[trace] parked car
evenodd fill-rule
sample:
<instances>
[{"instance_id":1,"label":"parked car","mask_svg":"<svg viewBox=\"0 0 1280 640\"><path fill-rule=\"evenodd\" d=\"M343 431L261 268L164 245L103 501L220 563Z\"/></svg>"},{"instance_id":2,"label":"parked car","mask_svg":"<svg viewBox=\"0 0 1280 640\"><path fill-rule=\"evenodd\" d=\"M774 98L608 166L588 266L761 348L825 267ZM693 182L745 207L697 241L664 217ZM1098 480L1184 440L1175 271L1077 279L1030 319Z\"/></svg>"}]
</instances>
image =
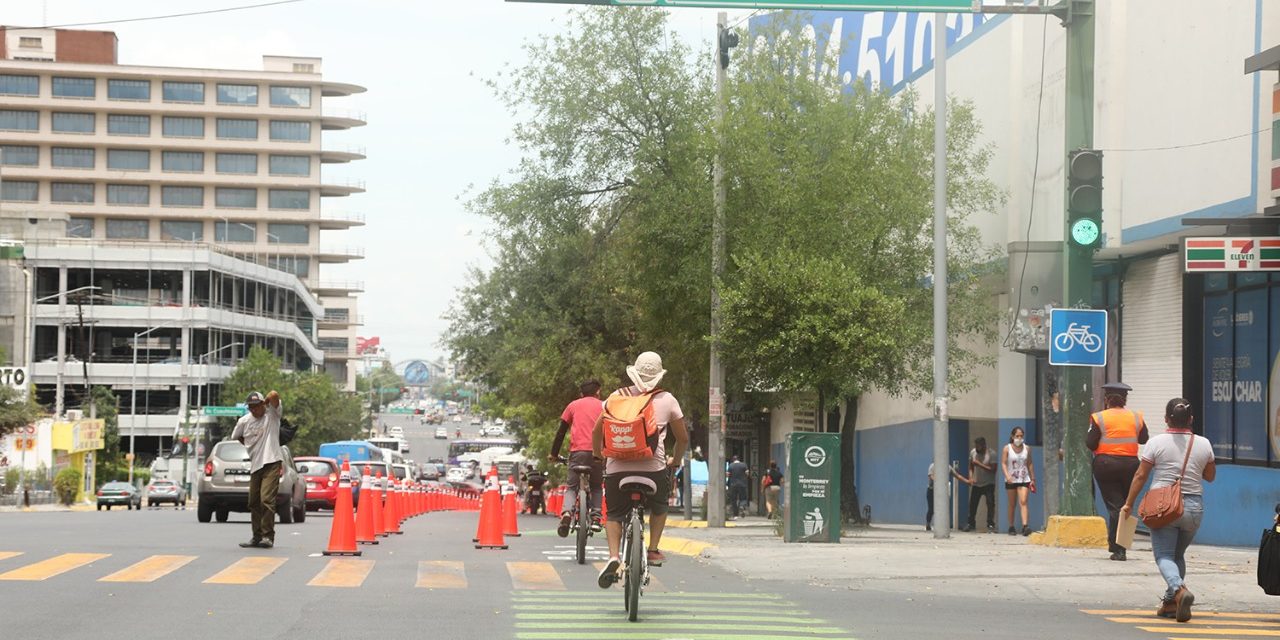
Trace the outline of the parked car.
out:
<instances>
[{"instance_id":1,"label":"parked car","mask_svg":"<svg viewBox=\"0 0 1280 640\"><path fill-rule=\"evenodd\" d=\"M197 512L199 522L209 522L216 516L217 522L226 522L230 511L248 512L248 490L251 471L250 457L245 445L233 440L225 440L214 445L205 463L199 486L199 498ZM284 458L281 470L281 478L276 500L276 512L281 523L305 522L306 512L306 489L305 482L298 473L288 446L282 447Z\"/></svg>"},{"instance_id":2,"label":"parked car","mask_svg":"<svg viewBox=\"0 0 1280 640\"><path fill-rule=\"evenodd\" d=\"M364 460L365 461L351 461L350 466L352 477L353 505L358 506L359 502L359 494L363 476L367 470L372 479L380 472L384 479L390 474L390 467L388 463L380 461Z\"/></svg>"},{"instance_id":3,"label":"parked car","mask_svg":"<svg viewBox=\"0 0 1280 640\"><path fill-rule=\"evenodd\" d=\"M137 488L126 482L115 481L106 483L96 493L96 506L100 511L105 505L108 511L113 506L125 505L128 510L141 509L142 503L142 494Z\"/></svg>"},{"instance_id":4,"label":"parked car","mask_svg":"<svg viewBox=\"0 0 1280 640\"><path fill-rule=\"evenodd\" d=\"M172 504L176 507L180 506L185 508L187 500L186 491L178 484L172 480L158 479L151 482L146 488L145 493L148 506L157 506L161 504Z\"/></svg>"},{"instance_id":5,"label":"parked car","mask_svg":"<svg viewBox=\"0 0 1280 640\"><path fill-rule=\"evenodd\" d=\"M446 482L453 483L460 483L468 481L474 476L471 469L464 467L452 467L447 470L445 478Z\"/></svg>"},{"instance_id":6,"label":"parked car","mask_svg":"<svg viewBox=\"0 0 1280 640\"><path fill-rule=\"evenodd\" d=\"M335 506L341 468L337 460L329 458L310 456L295 457L295 465L306 483L306 505L308 510L328 509L333 510Z\"/></svg>"},{"instance_id":7,"label":"parked car","mask_svg":"<svg viewBox=\"0 0 1280 640\"><path fill-rule=\"evenodd\" d=\"M434 437L436 439L448 439L448 432L446 428L442 426L435 428Z\"/></svg>"}]
</instances>

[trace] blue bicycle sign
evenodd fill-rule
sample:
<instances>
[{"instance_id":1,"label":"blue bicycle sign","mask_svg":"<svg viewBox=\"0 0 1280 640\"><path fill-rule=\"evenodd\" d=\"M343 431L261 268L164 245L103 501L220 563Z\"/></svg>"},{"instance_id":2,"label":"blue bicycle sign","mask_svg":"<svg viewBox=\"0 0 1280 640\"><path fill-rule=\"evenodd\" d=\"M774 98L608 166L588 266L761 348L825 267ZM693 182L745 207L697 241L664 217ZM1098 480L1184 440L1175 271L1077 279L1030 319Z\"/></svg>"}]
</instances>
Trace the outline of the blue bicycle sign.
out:
<instances>
[{"instance_id":1,"label":"blue bicycle sign","mask_svg":"<svg viewBox=\"0 0 1280 640\"><path fill-rule=\"evenodd\" d=\"M1049 360L1051 365L1100 367L1106 365L1107 315L1106 310L1072 309L1051 309L1050 314L1050 347Z\"/></svg>"}]
</instances>

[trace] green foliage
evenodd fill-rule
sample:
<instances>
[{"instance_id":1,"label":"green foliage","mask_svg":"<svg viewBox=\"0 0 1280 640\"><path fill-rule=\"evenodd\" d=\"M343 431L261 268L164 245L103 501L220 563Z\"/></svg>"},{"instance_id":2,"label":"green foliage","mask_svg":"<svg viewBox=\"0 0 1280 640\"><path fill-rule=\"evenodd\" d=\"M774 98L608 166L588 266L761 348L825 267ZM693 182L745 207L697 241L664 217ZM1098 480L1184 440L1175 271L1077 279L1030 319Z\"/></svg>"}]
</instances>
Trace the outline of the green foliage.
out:
<instances>
[{"instance_id":1,"label":"green foliage","mask_svg":"<svg viewBox=\"0 0 1280 640\"><path fill-rule=\"evenodd\" d=\"M19 427L31 424L44 413L43 409L34 399L34 390L30 390L24 398L22 393L8 386L0 386L0 438Z\"/></svg>"},{"instance_id":2,"label":"green foliage","mask_svg":"<svg viewBox=\"0 0 1280 640\"><path fill-rule=\"evenodd\" d=\"M86 417L92 415L91 404L96 408L96 417L104 421L104 448L95 452L95 478L101 479L121 462L119 419L119 399L109 386L92 386L89 401L82 405L81 409Z\"/></svg>"},{"instance_id":3,"label":"green foliage","mask_svg":"<svg viewBox=\"0 0 1280 640\"><path fill-rule=\"evenodd\" d=\"M56 475L54 481L54 489L58 496L61 503L65 505L71 505L74 501L83 479L81 472L73 468L65 468Z\"/></svg>"},{"instance_id":4,"label":"green foliage","mask_svg":"<svg viewBox=\"0 0 1280 640\"><path fill-rule=\"evenodd\" d=\"M10 495L17 491L21 473L19 469L15 466L11 466L6 469L4 476L4 483L3 490L6 495Z\"/></svg>"},{"instance_id":5,"label":"green foliage","mask_svg":"<svg viewBox=\"0 0 1280 640\"><path fill-rule=\"evenodd\" d=\"M384 362L380 368L372 372L371 376L358 376L356 382L356 390L362 399L372 399L372 412L378 412L384 406L393 401L401 395L399 390L404 383L402 377L396 374L390 362ZM374 391L379 389L396 389L388 392Z\"/></svg>"}]
</instances>

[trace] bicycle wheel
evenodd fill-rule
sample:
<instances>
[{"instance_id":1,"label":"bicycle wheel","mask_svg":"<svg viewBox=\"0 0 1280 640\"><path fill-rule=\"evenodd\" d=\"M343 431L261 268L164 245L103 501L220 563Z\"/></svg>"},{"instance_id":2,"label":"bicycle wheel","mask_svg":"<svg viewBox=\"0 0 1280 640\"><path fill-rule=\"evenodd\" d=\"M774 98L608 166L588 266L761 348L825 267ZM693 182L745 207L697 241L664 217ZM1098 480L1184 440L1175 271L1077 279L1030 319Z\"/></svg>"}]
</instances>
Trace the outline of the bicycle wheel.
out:
<instances>
[{"instance_id":1,"label":"bicycle wheel","mask_svg":"<svg viewBox=\"0 0 1280 640\"><path fill-rule=\"evenodd\" d=\"M634 623L637 619L640 594L645 571L645 549L643 537L643 527L640 511L637 509L632 511L629 538L626 579L626 591L628 619Z\"/></svg>"},{"instance_id":2,"label":"bicycle wheel","mask_svg":"<svg viewBox=\"0 0 1280 640\"><path fill-rule=\"evenodd\" d=\"M590 516L590 506L588 503L589 494L585 491L579 490L578 495L577 514L576 548L576 560L579 565L585 564L586 556L586 545L590 530L591 523Z\"/></svg>"}]
</instances>

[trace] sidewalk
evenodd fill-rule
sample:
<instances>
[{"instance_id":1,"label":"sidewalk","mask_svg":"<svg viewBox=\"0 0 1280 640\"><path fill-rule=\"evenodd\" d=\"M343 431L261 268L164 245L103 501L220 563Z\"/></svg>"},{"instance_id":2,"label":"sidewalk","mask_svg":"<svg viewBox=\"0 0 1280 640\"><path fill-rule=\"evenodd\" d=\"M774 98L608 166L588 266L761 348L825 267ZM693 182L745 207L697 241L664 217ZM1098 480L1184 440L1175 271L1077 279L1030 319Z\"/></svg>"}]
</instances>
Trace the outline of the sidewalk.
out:
<instances>
[{"instance_id":1,"label":"sidewalk","mask_svg":"<svg viewBox=\"0 0 1280 640\"><path fill-rule=\"evenodd\" d=\"M920 595L948 592L1013 600L1027 599L1066 603L1078 608L1155 608L1164 586L1153 561L1149 539L1140 536L1125 562L1110 561L1104 549L1065 549L1028 544L1026 537L997 534L952 532L950 539L937 540L920 526L882 525L848 531L839 544L786 544L776 535L773 523L761 518L744 518L723 529L709 529L681 521L673 512L669 525L677 536L710 544L700 555L750 580L777 580L799 582L821 588L891 592ZM1196 610L1280 612L1280 599L1265 595L1256 584L1256 549L1205 546L1193 544L1187 554L1187 585L1196 595Z\"/></svg>"}]
</instances>

